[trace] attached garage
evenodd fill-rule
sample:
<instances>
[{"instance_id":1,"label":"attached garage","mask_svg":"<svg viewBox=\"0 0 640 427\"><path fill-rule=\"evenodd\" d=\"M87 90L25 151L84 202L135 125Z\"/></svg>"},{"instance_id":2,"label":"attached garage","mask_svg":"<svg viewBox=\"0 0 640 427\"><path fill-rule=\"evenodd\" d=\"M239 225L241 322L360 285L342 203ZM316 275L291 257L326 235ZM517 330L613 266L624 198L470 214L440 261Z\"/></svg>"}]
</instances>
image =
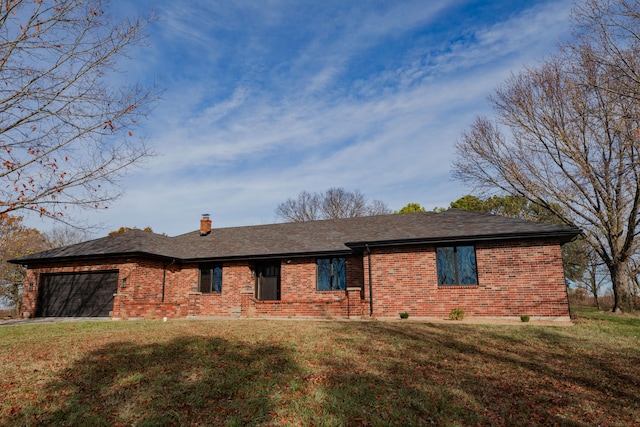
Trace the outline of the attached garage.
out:
<instances>
[{"instance_id":1,"label":"attached garage","mask_svg":"<svg viewBox=\"0 0 640 427\"><path fill-rule=\"evenodd\" d=\"M109 271L83 272L52 274L41 274L40 279L38 298L36 308L36 317L108 317L113 309L114 299L113 294L117 292L118 276L118 270Z\"/></svg>"}]
</instances>

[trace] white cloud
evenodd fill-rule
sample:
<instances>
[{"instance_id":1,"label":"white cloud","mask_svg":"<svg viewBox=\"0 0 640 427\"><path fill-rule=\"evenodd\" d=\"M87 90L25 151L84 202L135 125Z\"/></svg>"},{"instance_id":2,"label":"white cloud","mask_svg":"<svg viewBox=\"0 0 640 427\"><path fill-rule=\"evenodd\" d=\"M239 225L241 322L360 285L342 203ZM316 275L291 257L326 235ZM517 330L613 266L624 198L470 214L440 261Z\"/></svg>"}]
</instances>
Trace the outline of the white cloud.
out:
<instances>
[{"instance_id":1,"label":"white cloud","mask_svg":"<svg viewBox=\"0 0 640 427\"><path fill-rule=\"evenodd\" d=\"M560 33L566 31L567 1L542 3L503 22L466 29L463 37L455 43L429 35L412 35L388 62L376 57L376 46L385 41L399 42L407 33L428 27L451 2L436 2L396 2L384 9L362 8L340 2L340 8L329 21L313 20L295 23L295 29L305 28L306 41L292 45L289 53L281 51L288 46L270 46L264 39L274 36L278 42L287 39L270 33L286 23L291 3L273 2L262 10L243 2L208 4L190 2L165 11L167 33L155 39L191 41L187 46L190 56L205 46L212 51L203 51L201 78L187 70L168 79L172 84L150 122L150 143L161 155L150 160L145 170L135 173L126 181L127 195L98 219L114 230L121 226L151 226L154 230L172 235L196 229L200 213L211 213L217 226L242 225L272 222L276 205L303 190L320 191L335 185L363 191L370 199L381 199L397 210L409 202L417 202L429 207L444 206L469 191L449 178L454 142L475 115L489 112L484 98L510 73L551 51ZM231 47L216 37L225 32L233 34L257 16L262 16L258 30L247 26L238 36L248 43L245 50L229 57ZM373 72L351 77L352 64L369 54L380 68ZM266 66L270 48L280 59ZM238 75L223 71L225 67L243 72ZM215 25L213 33L206 28Z\"/></svg>"}]
</instances>

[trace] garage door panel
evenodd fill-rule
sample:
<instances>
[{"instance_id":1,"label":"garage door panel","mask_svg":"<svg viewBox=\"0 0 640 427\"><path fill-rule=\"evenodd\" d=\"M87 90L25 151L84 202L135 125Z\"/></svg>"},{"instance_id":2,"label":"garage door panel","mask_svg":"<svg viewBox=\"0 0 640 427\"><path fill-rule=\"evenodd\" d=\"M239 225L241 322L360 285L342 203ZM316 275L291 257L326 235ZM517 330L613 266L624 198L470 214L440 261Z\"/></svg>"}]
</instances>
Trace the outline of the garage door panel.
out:
<instances>
[{"instance_id":1,"label":"garage door panel","mask_svg":"<svg viewBox=\"0 0 640 427\"><path fill-rule=\"evenodd\" d=\"M39 316L48 317L54 317L63 316L65 312L69 312L71 307L76 299L73 294L73 289L70 284L54 283L51 281L46 281L41 287L41 292L40 297L41 302L39 306L42 310Z\"/></svg>"},{"instance_id":2,"label":"garage door panel","mask_svg":"<svg viewBox=\"0 0 640 427\"><path fill-rule=\"evenodd\" d=\"M113 308L113 295L117 290L118 271L109 271L107 272L86 272L67 274L60 274L44 275L41 278L36 316L43 317L108 317Z\"/></svg>"},{"instance_id":3,"label":"garage door panel","mask_svg":"<svg viewBox=\"0 0 640 427\"><path fill-rule=\"evenodd\" d=\"M81 316L109 316L109 312L113 310L113 295L117 290L117 272L110 275L103 275L94 281L94 286L88 287L87 291L80 296L83 309Z\"/></svg>"}]
</instances>

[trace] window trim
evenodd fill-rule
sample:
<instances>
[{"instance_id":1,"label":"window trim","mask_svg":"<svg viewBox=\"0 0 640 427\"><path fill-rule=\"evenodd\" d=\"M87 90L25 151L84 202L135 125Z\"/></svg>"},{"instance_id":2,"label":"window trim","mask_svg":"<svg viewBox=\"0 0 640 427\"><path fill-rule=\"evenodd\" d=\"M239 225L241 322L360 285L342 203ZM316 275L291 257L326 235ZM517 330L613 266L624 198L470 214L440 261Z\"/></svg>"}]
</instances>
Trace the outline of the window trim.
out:
<instances>
[{"instance_id":1,"label":"window trim","mask_svg":"<svg viewBox=\"0 0 640 427\"><path fill-rule=\"evenodd\" d=\"M475 287L479 286L478 270L476 250L476 244L459 244L457 245L449 245L437 246L435 250L436 254L436 265L437 285L440 287ZM473 251L474 271L475 283L460 283L460 265L458 255L458 249L463 247L470 247ZM445 248L453 248L453 257L455 281L454 283L441 283L440 265L438 259L439 250L444 249Z\"/></svg>"},{"instance_id":2,"label":"window trim","mask_svg":"<svg viewBox=\"0 0 640 427\"><path fill-rule=\"evenodd\" d=\"M320 257L316 258L316 291L321 292L342 291L346 291L347 285L347 257L333 256L335 257ZM320 268L320 260L329 260L330 269L329 280L329 289L319 289L320 280L320 276L319 272ZM338 276L338 288L332 288L333 283L334 271L334 260L342 260L343 265L344 279L343 288L340 287L340 280Z\"/></svg>"},{"instance_id":3,"label":"window trim","mask_svg":"<svg viewBox=\"0 0 640 427\"><path fill-rule=\"evenodd\" d=\"M202 264L199 266L198 287L198 292L205 294L221 294L223 286L223 264ZM203 271L207 271L210 276L209 291L203 291L202 281L203 279ZM216 290L215 282L216 276L215 269L220 271L219 275L220 281L219 286L219 290Z\"/></svg>"}]
</instances>

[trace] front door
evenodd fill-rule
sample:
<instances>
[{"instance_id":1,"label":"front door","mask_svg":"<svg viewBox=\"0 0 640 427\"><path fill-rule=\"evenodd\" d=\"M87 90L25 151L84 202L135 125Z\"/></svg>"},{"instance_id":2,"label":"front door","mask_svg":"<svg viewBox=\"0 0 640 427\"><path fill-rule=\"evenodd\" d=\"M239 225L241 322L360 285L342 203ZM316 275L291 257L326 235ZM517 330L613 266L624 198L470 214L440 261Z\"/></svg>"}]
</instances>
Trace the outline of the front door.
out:
<instances>
[{"instance_id":1,"label":"front door","mask_svg":"<svg viewBox=\"0 0 640 427\"><path fill-rule=\"evenodd\" d=\"M280 300L280 262L259 263L256 267L256 298L260 300Z\"/></svg>"}]
</instances>

